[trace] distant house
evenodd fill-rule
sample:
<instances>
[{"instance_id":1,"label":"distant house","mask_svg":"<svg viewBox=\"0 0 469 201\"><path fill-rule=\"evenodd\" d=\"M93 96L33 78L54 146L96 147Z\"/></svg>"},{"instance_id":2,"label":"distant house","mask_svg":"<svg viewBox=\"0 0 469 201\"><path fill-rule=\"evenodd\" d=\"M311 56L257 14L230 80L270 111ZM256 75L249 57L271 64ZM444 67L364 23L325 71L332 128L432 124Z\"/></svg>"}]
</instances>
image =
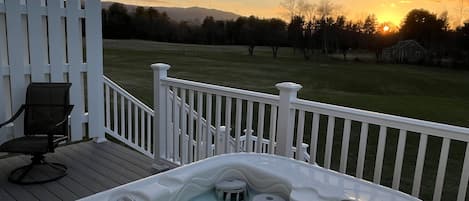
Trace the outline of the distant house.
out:
<instances>
[{"instance_id":1,"label":"distant house","mask_svg":"<svg viewBox=\"0 0 469 201\"><path fill-rule=\"evenodd\" d=\"M384 49L383 52L382 57L385 62L402 63L418 63L423 61L424 60L427 53L427 50L417 42L414 40L404 40L406 41L401 41L394 45L390 47Z\"/></svg>"}]
</instances>

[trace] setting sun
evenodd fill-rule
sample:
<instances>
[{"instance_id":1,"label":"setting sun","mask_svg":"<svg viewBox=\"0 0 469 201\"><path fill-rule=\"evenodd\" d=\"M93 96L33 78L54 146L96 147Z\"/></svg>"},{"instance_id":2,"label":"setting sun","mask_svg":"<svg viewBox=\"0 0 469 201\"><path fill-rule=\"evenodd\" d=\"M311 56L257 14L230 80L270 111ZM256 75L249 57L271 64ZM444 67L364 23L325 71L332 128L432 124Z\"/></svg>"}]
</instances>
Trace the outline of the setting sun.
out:
<instances>
[{"instance_id":1,"label":"setting sun","mask_svg":"<svg viewBox=\"0 0 469 201\"><path fill-rule=\"evenodd\" d=\"M386 25L383 27L383 32L388 32L390 29L390 27Z\"/></svg>"}]
</instances>

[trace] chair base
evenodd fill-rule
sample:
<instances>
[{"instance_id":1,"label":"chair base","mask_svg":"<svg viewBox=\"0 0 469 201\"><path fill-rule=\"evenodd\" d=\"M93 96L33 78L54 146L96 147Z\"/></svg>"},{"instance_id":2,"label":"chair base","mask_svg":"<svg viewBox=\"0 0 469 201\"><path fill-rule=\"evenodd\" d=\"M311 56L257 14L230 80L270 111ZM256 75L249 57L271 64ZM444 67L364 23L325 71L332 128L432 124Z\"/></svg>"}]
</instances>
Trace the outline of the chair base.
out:
<instances>
[{"instance_id":1,"label":"chair base","mask_svg":"<svg viewBox=\"0 0 469 201\"><path fill-rule=\"evenodd\" d=\"M15 169L9 174L8 180L12 183L24 185L36 184L40 184L49 182L57 180L67 175L66 170L67 172L67 168L65 165L57 163L52 163L45 161L44 156L42 155L34 155L30 164ZM32 171L36 168L41 166L46 167L50 169L55 171L47 174L41 174L41 179L34 178L32 179L28 177Z\"/></svg>"}]
</instances>

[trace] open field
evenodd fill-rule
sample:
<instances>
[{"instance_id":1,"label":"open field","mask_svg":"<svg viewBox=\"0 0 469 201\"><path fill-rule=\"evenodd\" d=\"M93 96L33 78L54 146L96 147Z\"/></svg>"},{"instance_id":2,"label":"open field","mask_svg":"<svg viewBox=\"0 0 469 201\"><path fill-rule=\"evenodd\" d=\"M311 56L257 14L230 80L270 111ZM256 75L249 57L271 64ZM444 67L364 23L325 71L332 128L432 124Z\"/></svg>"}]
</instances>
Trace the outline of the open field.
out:
<instances>
[{"instance_id":1,"label":"open field","mask_svg":"<svg viewBox=\"0 0 469 201\"><path fill-rule=\"evenodd\" d=\"M314 58L309 61L302 60L300 55L293 55L293 51L289 48L280 48L278 59L273 59L269 48L256 48L254 57L248 56L247 47L237 46L205 46L162 43L132 40L126 41L104 40L104 70L107 75L148 104L152 104L152 72L149 65L158 62L164 62L172 65L168 76L221 85L275 94L279 93L274 86L277 82L290 81L302 84L304 88L300 91L299 96L305 99L415 118L469 127L469 72L459 71L437 68L430 68L418 66L347 62L323 58Z\"/></svg>"},{"instance_id":2,"label":"open field","mask_svg":"<svg viewBox=\"0 0 469 201\"><path fill-rule=\"evenodd\" d=\"M469 127L469 72L415 66L349 62L318 56L306 62L301 55L294 55L290 48L280 48L279 59L272 59L269 47L257 48L254 57L248 56L247 47L235 46L208 46L173 44L131 40L127 41L105 40L104 45L104 73L149 105L152 105L152 72L149 66L153 63L162 62L172 64L169 76L179 78L239 88L276 94L277 90L274 86L277 82L290 81L302 84L304 88L300 91L299 96L306 99L427 120ZM465 143L452 141L451 145L442 200L455 200L461 174ZM421 190L421 197L425 200L431 200L433 192L442 138L429 137ZM418 135L408 134L406 145L400 190L409 193L411 192L419 139ZM384 159L382 185L391 186L399 130L388 129ZM372 181L379 127L370 125L365 162L364 178ZM360 125L352 123L347 173L355 176L359 140ZM343 120L336 120L331 168L335 170L339 167ZM320 126L318 142L318 164L323 165L326 135L326 127ZM327 125L327 119L322 117L320 125ZM309 142L310 137L306 134L304 142Z\"/></svg>"}]
</instances>

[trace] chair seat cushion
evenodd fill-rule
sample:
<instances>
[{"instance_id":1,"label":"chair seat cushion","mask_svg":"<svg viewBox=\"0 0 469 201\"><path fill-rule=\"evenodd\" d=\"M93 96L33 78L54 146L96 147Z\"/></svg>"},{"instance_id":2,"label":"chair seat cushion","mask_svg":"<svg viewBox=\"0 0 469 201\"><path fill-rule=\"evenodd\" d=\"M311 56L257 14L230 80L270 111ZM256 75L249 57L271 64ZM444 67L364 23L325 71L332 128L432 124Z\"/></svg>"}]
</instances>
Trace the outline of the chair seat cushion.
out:
<instances>
[{"instance_id":1,"label":"chair seat cushion","mask_svg":"<svg viewBox=\"0 0 469 201\"><path fill-rule=\"evenodd\" d=\"M46 136L23 136L25 137L16 138L6 142L4 144L0 145L0 152L20 153L27 154L47 153L49 151L48 148L48 137ZM53 146L56 147L57 143Z\"/></svg>"}]
</instances>

